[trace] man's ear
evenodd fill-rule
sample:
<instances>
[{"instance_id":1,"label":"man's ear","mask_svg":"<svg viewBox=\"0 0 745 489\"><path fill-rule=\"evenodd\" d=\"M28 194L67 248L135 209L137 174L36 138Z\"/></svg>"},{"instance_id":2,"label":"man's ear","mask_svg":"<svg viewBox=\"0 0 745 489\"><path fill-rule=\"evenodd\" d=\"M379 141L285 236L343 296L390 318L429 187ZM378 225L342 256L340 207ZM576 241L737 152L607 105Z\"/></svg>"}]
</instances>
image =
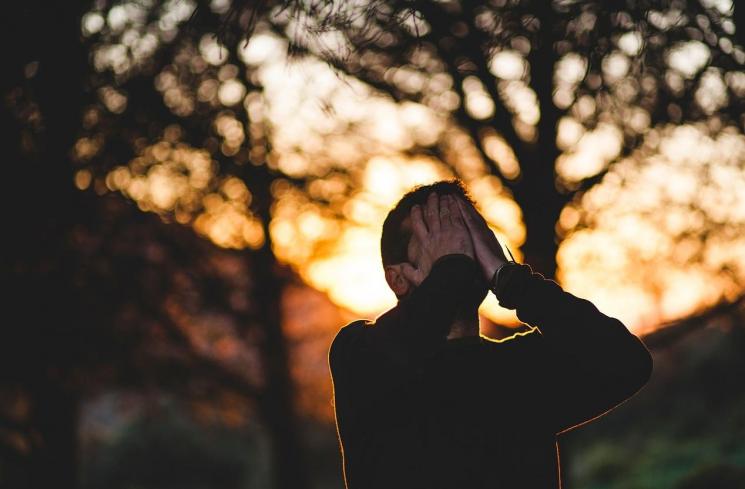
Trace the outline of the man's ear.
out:
<instances>
[{"instance_id":1,"label":"man's ear","mask_svg":"<svg viewBox=\"0 0 745 489\"><path fill-rule=\"evenodd\" d=\"M401 265L388 265L384 267L385 277L386 281L397 297L402 297L408 293L412 285L408 279L403 274Z\"/></svg>"}]
</instances>

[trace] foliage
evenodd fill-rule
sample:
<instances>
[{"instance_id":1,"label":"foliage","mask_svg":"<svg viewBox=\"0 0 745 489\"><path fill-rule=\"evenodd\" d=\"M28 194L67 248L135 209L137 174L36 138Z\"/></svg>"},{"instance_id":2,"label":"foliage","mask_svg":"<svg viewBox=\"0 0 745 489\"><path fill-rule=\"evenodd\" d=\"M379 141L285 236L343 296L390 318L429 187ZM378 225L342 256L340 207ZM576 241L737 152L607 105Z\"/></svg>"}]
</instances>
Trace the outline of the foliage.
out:
<instances>
[{"instance_id":1,"label":"foliage","mask_svg":"<svg viewBox=\"0 0 745 489\"><path fill-rule=\"evenodd\" d=\"M673 488L716 487L739 488L745 481L745 449L741 442L745 434L745 397L739 385L745 370L742 352L745 347L745 331L740 322L741 312L726 319L711 321L708 327L695 331L674 345L653 352L655 367L651 381L640 392L617 408L586 427L577 428L559 438L568 469L567 480L569 485L586 488Z\"/></svg>"},{"instance_id":2,"label":"foliage","mask_svg":"<svg viewBox=\"0 0 745 489\"><path fill-rule=\"evenodd\" d=\"M266 454L266 447L261 446L260 434L249 436L248 430L238 431L217 427L207 427L196 424L173 403L169 403L156 410L142 415L126 426L121 434L95 446L85 447L86 454L82 464L84 488L124 488L133 486L153 489L214 487L219 488L241 488L260 477L264 477L263 484L267 482L266 466L262 466L262 454Z\"/></svg>"}]
</instances>

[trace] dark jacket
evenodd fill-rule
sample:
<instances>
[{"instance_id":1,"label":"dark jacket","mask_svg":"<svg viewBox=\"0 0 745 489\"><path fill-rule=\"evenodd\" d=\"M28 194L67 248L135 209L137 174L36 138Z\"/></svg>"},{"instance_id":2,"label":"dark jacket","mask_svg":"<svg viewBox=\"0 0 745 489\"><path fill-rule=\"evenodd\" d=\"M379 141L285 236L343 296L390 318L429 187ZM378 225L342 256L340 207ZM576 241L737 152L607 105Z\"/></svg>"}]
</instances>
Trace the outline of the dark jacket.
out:
<instances>
[{"instance_id":1,"label":"dark jacket","mask_svg":"<svg viewBox=\"0 0 745 489\"><path fill-rule=\"evenodd\" d=\"M480 336L446 340L456 312L480 278L479 265L464 254L450 254L436 260L428 277L409 295L374 321L358 320L341 328L328 350L337 426L342 452L345 483L348 489L512 489L552 489L561 487L556 435L600 416L636 393L646 383L652 372L652 357L642 342L619 321L600 312L590 301L574 296L522 263L499 275L499 304L515 310L519 319L534 328L498 342Z\"/></svg>"}]
</instances>

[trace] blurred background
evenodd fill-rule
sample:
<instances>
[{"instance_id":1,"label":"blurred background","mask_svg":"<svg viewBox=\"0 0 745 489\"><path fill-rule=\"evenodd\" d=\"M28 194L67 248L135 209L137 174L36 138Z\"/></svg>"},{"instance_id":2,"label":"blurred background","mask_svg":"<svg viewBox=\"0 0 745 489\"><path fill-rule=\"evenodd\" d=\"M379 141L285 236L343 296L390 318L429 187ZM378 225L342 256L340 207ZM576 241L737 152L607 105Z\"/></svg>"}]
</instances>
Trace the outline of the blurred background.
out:
<instances>
[{"instance_id":1,"label":"blurred background","mask_svg":"<svg viewBox=\"0 0 745 489\"><path fill-rule=\"evenodd\" d=\"M2 5L2 74L3 322L0 338L0 488L192 488L343 489L327 361L329 343L340 327L357 318L373 319L396 302L383 277L379 251L380 228L387 211L410 187L456 176L464 180L495 233L517 258L620 320L643 339L654 355L655 371L649 385L610 414L560 437L563 483L569 488L745 488L745 234L745 117L745 7L730 0L625 0L614 2L571 0L354 0L80 0L61 2L26 0ZM525 327L490 295L481 307L482 334L502 339Z\"/></svg>"}]
</instances>

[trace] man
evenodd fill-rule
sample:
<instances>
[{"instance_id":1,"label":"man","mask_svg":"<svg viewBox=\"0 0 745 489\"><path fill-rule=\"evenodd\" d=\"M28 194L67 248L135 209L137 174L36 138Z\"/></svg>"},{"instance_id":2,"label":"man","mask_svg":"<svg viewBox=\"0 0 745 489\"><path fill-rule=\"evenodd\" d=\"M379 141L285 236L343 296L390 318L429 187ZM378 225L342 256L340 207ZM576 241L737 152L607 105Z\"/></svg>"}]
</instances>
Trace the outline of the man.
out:
<instances>
[{"instance_id":1,"label":"man","mask_svg":"<svg viewBox=\"0 0 745 489\"><path fill-rule=\"evenodd\" d=\"M329 350L337 426L342 452L345 483L348 489L513 489L553 489L561 487L557 435L603 414L635 394L651 376L652 360L647 348L619 320L603 314L590 301L576 297L525 264L506 260L500 245L458 179L420 187L405 195L385 220L380 246L386 278L399 303L373 321L359 320L342 327ZM519 319L534 328L497 342L479 335L478 307L491 289L502 307L515 310Z\"/></svg>"}]
</instances>

